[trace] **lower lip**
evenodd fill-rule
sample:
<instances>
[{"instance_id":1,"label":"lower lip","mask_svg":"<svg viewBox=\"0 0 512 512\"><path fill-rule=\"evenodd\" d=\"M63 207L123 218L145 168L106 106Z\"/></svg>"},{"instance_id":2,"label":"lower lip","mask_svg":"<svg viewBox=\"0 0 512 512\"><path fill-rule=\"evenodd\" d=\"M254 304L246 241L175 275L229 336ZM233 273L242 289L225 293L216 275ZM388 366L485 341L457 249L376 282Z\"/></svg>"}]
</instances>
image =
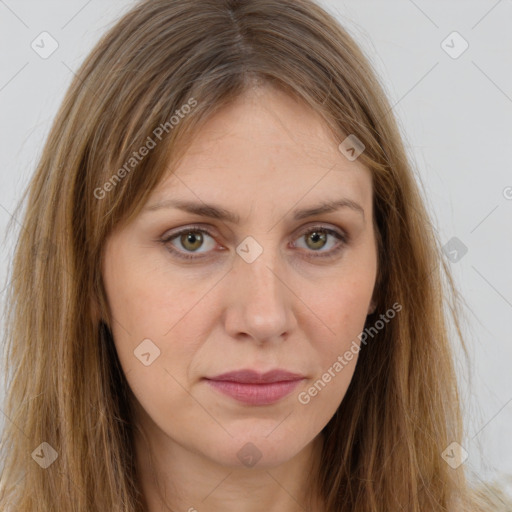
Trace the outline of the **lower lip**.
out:
<instances>
[{"instance_id":1,"label":"lower lip","mask_svg":"<svg viewBox=\"0 0 512 512\"><path fill-rule=\"evenodd\" d=\"M233 398L241 402L252 405L267 405L275 403L291 393L301 381L302 379L297 380L257 384L243 383L228 381L217 381L206 379L209 384L220 392Z\"/></svg>"}]
</instances>

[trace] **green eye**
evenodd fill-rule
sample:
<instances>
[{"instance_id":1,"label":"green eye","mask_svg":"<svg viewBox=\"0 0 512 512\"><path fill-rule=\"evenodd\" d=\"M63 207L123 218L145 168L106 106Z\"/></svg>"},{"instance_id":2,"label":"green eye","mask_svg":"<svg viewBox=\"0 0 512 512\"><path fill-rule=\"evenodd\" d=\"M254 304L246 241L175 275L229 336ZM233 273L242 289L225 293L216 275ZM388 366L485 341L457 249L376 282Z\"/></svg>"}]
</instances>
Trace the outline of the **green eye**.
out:
<instances>
[{"instance_id":1,"label":"green eye","mask_svg":"<svg viewBox=\"0 0 512 512\"><path fill-rule=\"evenodd\" d=\"M188 233L180 235L180 242L186 250L195 251L200 248L203 242L203 235L198 231L189 231Z\"/></svg>"},{"instance_id":2,"label":"green eye","mask_svg":"<svg viewBox=\"0 0 512 512\"><path fill-rule=\"evenodd\" d=\"M198 259L206 257L211 250L215 247L215 241L211 232L203 227L192 226L171 234L159 241L166 246L168 250L180 258L189 259ZM307 230L300 235L297 240L306 239L305 247L300 247L310 252L313 257L331 257L338 253L346 244L348 237L343 233L336 230L320 226L316 226ZM325 250L321 250L325 247L329 245L330 238L334 240L331 244L331 249ZM206 242L206 250L199 250L204 247ZM208 245L208 239L212 239Z\"/></svg>"},{"instance_id":3,"label":"green eye","mask_svg":"<svg viewBox=\"0 0 512 512\"><path fill-rule=\"evenodd\" d=\"M329 257L334 256L337 252L343 248L347 241L346 235L335 230L320 226L310 228L300 236L298 240L302 239L306 240L305 249L309 249L313 252L320 253L312 255L315 257ZM335 239L331 245L333 248L326 250L320 250L329 244L329 237Z\"/></svg>"}]
</instances>

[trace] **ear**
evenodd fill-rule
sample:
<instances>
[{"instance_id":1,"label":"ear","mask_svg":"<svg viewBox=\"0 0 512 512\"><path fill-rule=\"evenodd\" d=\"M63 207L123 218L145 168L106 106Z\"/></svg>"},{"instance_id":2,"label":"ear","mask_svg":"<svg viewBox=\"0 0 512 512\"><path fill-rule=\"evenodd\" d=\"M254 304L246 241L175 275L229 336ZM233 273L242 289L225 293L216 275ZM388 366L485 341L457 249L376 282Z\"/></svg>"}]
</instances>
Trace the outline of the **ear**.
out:
<instances>
[{"instance_id":1,"label":"ear","mask_svg":"<svg viewBox=\"0 0 512 512\"><path fill-rule=\"evenodd\" d=\"M374 298L373 297L370 303L368 308L367 315L373 314L375 312L376 308L376 302Z\"/></svg>"}]
</instances>

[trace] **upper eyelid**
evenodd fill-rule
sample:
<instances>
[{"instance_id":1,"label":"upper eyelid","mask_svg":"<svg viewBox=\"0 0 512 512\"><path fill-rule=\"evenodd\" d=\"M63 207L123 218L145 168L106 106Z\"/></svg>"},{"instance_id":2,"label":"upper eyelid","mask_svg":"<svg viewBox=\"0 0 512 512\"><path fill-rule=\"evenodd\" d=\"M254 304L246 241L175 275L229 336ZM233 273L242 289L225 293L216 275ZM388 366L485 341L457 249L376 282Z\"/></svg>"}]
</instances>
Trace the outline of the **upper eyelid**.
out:
<instances>
[{"instance_id":1,"label":"upper eyelid","mask_svg":"<svg viewBox=\"0 0 512 512\"><path fill-rule=\"evenodd\" d=\"M212 229L210 226L198 225L192 225L181 228L177 228L168 234L164 234L161 238L167 240L172 239L188 231L192 232L197 231L204 232L210 236L215 238L215 229ZM324 225L321 223L315 223L313 222L295 231L294 236L300 236L313 230L318 229L330 230L336 232L348 240L349 236L347 230L336 226Z\"/></svg>"}]
</instances>

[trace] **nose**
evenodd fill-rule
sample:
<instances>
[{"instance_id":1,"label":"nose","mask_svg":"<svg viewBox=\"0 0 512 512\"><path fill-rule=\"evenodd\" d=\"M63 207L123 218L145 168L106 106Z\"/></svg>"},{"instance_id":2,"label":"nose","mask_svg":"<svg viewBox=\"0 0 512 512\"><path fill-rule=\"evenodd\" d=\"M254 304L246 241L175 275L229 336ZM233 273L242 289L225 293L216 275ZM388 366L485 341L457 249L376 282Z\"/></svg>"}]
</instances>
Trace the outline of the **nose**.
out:
<instances>
[{"instance_id":1,"label":"nose","mask_svg":"<svg viewBox=\"0 0 512 512\"><path fill-rule=\"evenodd\" d=\"M248 263L241 258L237 257L232 268L227 285L230 289L226 296L229 297L225 313L225 329L231 337L241 340L246 339L261 344L272 342L282 342L293 331L297 324L294 309L294 301L298 300L293 291L293 287L289 276L277 255L267 247L260 256L252 263Z\"/></svg>"}]
</instances>

